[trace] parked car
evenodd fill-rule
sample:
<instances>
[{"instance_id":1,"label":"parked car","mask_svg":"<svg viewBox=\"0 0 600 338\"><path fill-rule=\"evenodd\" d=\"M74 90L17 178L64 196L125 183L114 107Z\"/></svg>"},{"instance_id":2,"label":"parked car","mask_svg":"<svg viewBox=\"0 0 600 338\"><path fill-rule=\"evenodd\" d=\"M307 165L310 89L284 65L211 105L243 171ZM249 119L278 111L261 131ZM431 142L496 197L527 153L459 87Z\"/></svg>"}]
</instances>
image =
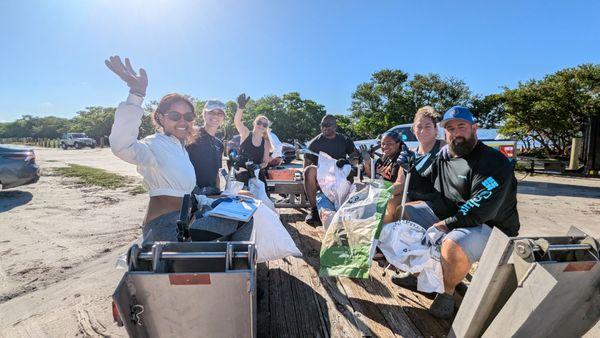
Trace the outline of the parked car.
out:
<instances>
[{"instance_id":1,"label":"parked car","mask_svg":"<svg viewBox=\"0 0 600 338\"><path fill-rule=\"evenodd\" d=\"M497 129L487 129L479 128L477 131L478 140L480 140L485 144L500 151L502 153L513 162L516 161L516 141L507 139L496 139L496 137L500 135ZM416 137L412 131L412 124L402 124L391 128L387 131L393 131L399 133L406 144L410 149L415 148L419 145ZM357 149L360 145L364 144L368 146L373 146L378 144L381 136L376 139L372 139L356 141L354 142ZM445 130L438 123L438 139L444 139Z\"/></svg>"},{"instance_id":2,"label":"parked car","mask_svg":"<svg viewBox=\"0 0 600 338\"><path fill-rule=\"evenodd\" d=\"M34 183L39 180L39 168L35 161L35 154L32 148L19 147L10 145L0 145L0 190Z\"/></svg>"},{"instance_id":3,"label":"parked car","mask_svg":"<svg viewBox=\"0 0 600 338\"><path fill-rule=\"evenodd\" d=\"M282 142L282 146L283 162L287 164L293 161L296 157L296 150L294 145L284 142ZM240 143L240 135L234 135L226 144L226 153L229 158L231 153L234 150L239 153Z\"/></svg>"},{"instance_id":4,"label":"parked car","mask_svg":"<svg viewBox=\"0 0 600 338\"><path fill-rule=\"evenodd\" d=\"M95 140L87 137L85 133L63 133L60 142L60 147L65 150L71 147L78 149L85 147L95 148L96 144Z\"/></svg>"}]
</instances>

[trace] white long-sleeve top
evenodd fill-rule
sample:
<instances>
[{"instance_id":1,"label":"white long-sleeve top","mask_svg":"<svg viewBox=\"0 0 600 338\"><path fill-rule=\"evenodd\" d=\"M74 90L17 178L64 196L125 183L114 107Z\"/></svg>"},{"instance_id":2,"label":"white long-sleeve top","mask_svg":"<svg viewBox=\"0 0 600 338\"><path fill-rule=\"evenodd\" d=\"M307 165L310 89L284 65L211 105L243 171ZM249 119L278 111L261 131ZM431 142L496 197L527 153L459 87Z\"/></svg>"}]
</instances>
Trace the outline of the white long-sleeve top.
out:
<instances>
[{"instance_id":1,"label":"white long-sleeve top","mask_svg":"<svg viewBox=\"0 0 600 338\"><path fill-rule=\"evenodd\" d=\"M113 154L125 161L136 165L138 173L143 177L143 186L148 190L151 197L162 195L181 197L192 192L196 183L195 172L184 145L175 137L158 132L141 140L137 140L142 117L144 112L141 106L143 98L130 94L125 102L121 102L116 111L114 121L109 139Z\"/></svg>"}]
</instances>

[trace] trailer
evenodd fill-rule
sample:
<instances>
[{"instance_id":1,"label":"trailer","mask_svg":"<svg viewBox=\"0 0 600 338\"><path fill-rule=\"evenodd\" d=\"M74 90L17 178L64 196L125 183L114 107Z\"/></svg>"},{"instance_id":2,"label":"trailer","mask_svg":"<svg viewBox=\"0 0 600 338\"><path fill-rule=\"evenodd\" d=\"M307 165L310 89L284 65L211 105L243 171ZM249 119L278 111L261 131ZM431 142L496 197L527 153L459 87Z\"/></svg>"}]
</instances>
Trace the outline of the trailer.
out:
<instances>
[{"instance_id":1,"label":"trailer","mask_svg":"<svg viewBox=\"0 0 600 338\"><path fill-rule=\"evenodd\" d=\"M200 218L188 217L190 213L189 196L185 196L180 218L177 224L180 235L179 242L152 242L132 245L127 254L127 268L113 295L113 316L118 325L124 326L130 337L243 337L252 338L257 336L256 264L255 234L252 220L245 222L223 220L224 226L215 226L214 216Z\"/></svg>"},{"instance_id":2,"label":"trailer","mask_svg":"<svg viewBox=\"0 0 600 338\"><path fill-rule=\"evenodd\" d=\"M284 199L275 200L275 208L291 208L298 209L311 208L307 198L304 187L303 173L303 169L295 166L289 165L273 169L269 169L267 172L267 192L271 195L278 195Z\"/></svg>"}]
</instances>

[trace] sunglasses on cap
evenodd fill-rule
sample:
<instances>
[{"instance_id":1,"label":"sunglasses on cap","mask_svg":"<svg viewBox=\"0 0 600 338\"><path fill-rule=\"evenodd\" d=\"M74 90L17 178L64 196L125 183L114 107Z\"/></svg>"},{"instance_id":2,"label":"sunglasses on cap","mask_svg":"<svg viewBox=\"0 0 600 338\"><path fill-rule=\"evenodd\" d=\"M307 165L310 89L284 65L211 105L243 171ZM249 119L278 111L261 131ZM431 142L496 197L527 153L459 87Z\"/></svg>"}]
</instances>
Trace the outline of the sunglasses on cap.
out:
<instances>
[{"instance_id":1,"label":"sunglasses on cap","mask_svg":"<svg viewBox=\"0 0 600 338\"><path fill-rule=\"evenodd\" d=\"M257 121L256 124L259 125L260 125L266 128L267 126L268 128L269 124L268 122L261 121Z\"/></svg>"},{"instance_id":2,"label":"sunglasses on cap","mask_svg":"<svg viewBox=\"0 0 600 338\"><path fill-rule=\"evenodd\" d=\"M194 121L197 115L193 112L187 112L184 114L182 114L176 111L171 111L161 114L165 116L169 119L174 122L180 121L183 118L185 121L190 122Z\"/></svg>"}]
</instances>

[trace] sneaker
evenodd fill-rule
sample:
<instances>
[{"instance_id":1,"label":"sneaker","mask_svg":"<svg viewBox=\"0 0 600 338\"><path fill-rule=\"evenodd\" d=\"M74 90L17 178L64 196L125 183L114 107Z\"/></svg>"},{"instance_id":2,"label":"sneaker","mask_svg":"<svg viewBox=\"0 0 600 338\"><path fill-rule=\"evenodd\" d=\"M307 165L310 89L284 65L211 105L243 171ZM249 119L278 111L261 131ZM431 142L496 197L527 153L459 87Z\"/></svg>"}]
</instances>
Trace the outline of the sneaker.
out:
<instances>
[{"instance_id":1,"label":"sneaker","mask_svg":"<svg viewBox=\"0 0 600 338\"><path fill-rule=\"evenodd\" d=\"M441 294L437 294L434 300L429 309L429 313L438 318L443 319L450 319L454 315L454 311L455 301L453 296L445 293Z\"/></svg>"},{"instance_id":2,"label":"sneaker","mask_svg":"<svg viewBox=\"0 0 600 338\"><path fill-rule=\"evenodd\" d=\"M310 210L312 211L306 216L305 221L306 223L315 227L320 226L321 224L320 217L318 213L318 211L316 207L314 207Z\"/></svg>"},{"instance_id":3,"label":"sneaker","mask_svg":"<svg viewBox=\"0 0 600 338\"><path fill-rule=\"evenodd\" d=\"M412 274L408 272L398 272L393 276L391 277L391 281L398 286L413 290L416 290L417 286L417 277Z\"/></svg>"}]
</instances>

